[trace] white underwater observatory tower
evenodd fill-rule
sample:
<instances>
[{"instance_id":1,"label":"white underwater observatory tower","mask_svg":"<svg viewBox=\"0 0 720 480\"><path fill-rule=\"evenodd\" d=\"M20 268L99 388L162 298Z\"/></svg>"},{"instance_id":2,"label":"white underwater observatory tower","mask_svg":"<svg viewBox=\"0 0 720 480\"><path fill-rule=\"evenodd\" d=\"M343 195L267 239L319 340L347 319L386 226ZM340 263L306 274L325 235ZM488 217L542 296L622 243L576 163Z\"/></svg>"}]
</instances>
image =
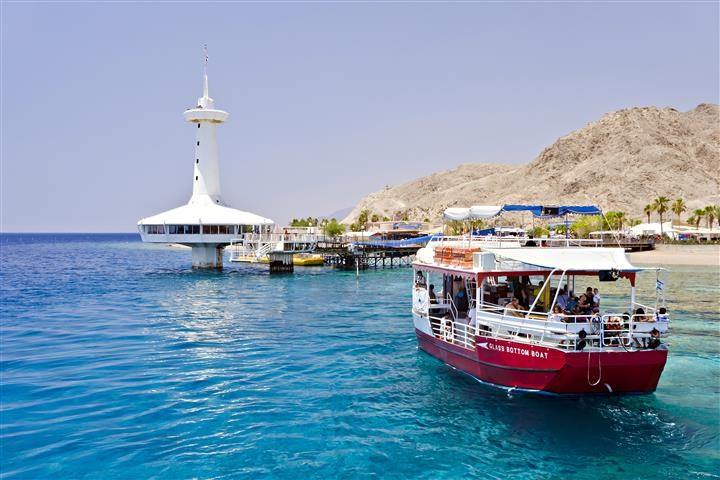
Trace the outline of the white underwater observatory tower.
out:
<instances>
[{"instance_id":1,"label":"white underwater observatory tower","mask_svg":"<svg viewBox=\"0 0 720 480\"><path fill-rule=\"evenodd\" d=\"M228 112L215 108L214 101L209 96L207 68L205 68L204 77L203 96L199 98L197 106L184 112L185 120L195 125L196 134L192 196L187 204L140 220L137 225L143 242L180 244L192 247L192 267L221 269L223 264L223 249L234 239L246 233L268 233L274 228L274 221L255 214L235 209L225 204L221 195L218 150L216 136L216 127L228 118Z\"/></svg>"}]
</instances>

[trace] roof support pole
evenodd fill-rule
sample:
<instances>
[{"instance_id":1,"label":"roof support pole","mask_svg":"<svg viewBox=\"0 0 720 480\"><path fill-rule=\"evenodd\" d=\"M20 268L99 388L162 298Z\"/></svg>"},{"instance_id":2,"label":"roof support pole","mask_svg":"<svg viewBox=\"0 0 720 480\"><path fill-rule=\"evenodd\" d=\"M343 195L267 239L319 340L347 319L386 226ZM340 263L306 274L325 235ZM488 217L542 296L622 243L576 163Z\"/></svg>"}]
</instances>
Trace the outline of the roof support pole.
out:
<instances>
[{"instance_id":1,"label":"roof support pole","mask_svg":"<svg viewBox=\"0 0 720 480\"><path fill-rule=\"evenodd\" d=\"M560 292L560 288L562 284L563 279L565 278L566 272L567 271L563 270L557 287L555 296L551 305L549 306L548 311L551 312L555 305ZM548 283L551 282L551 278L552 272L548 277Z\"/></svg>"},{"instance_id":2,"label":"roof support pole","mask_svg":"<svg viewBox=\"0 0 720 480\"><path fill-rule=\"evenodd\" d=\"M543 291L547 288L550 282L549 279L557 270L558 269L553 269L548 276L548 280L543 286L543 287L538 293L529 310L526 314L525 318L528 318L530 314L534 309L539 299L542 295Z\"/></svg>"}]
</instances>

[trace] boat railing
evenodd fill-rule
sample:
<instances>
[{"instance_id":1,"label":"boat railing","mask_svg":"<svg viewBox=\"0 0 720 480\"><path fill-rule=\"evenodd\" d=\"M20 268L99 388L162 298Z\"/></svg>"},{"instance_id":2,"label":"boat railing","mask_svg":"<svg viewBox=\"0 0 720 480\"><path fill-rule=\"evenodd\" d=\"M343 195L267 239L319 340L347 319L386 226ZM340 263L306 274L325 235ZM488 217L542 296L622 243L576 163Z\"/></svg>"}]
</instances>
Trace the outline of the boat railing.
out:
<instances>
[{"instance_id":1,"label":"boat railing","mask_svg":"<svg viewBox=\"0 0 720 480\"><path fill-rule=\"evenodd\" d=\"M475 338L477 334L477 327L469 325L458 320L448 319L441 317L430 315L428 318L430 322L431 328L436 337L440 338L448 342L467 349L473 350L475 347Z\"/></svg>"},{"instance_id":2,"label":"boat railing","mask_svg":"<svg viewBox=\"0 0 720 480\"><path fill-rule=\"evenodd\" d=\"M613 313L586 315L558 315L505 308L494 305L484 305L477 313L478 334L511 340L524 339L529 342L559 348L575 350L580 341L584 340L601 348L620 345L631 346L634 341L649 338L655 328L662 337L667 334L667 322L656 322L651 315L632 315Z\"/></svg>"},{"instance_id":3,"label":"boat railing","mask_svg":"<svg viewBox=\"0 0 720 480\"><path fill-rule=\"evenodd\" d=\"M457 243L466 244L471 247L474 244L484 245L493 248L515 248L519 246L527 246L527 242L533 242L534 246L541 247L601 247L603 243L602 239L549 238L541 237L537 238L508 236L486 235L487 236L468 235L439 236L440 235L431 237L429 244L439 244L452 242Z\"/></svg>"},{"instance_id":4,"label":"boat railing","mask_svg":"<svg viewBox=\"0 0 720 480\"><path fill-rule=\"evenodd\" d=\"M486 336L499 339L524 342L537 345L573 351L578 350L581 342L585 342L589 347L601 350L613 347L633 348L642 346L644 341L652 336L652 330L656 329L660 335L665 336L667 331L667 325L660 325L656 322L648 321L646 316L641 315L628 317L617 314L596 315L589 320L586 315L572 316L575 323L569 323L530 317L509 317L498 313L497 318L479 317L475 325L470 325L459 319L446 318L432 315L428 317L435 336L450 343L469 349L474 349L477 337ZM579 334L584 330L585 334Z\"/></svg>"}]
</instances>

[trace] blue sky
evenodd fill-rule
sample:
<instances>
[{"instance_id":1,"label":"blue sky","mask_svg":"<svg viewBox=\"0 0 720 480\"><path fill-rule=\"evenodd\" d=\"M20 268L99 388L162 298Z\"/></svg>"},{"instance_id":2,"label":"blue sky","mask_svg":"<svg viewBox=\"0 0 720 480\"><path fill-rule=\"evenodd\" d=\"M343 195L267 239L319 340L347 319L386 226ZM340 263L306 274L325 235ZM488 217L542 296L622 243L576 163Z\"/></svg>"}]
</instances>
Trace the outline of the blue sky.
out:
<instances>
[{"instance_id":1,"label":"blue sky","mask_svg":"<svg viewBox=\"0 0 720 480\"><path fill-rule=\"evenodd\" d=\"M703 102L719 102L718 3L594 3L105 3L2 3L2 231L134 231L137 219L185 203L191 194L194 132L181 115L201 95L202 43L209 44L211 97L232 116L218 131L224 198L233 205L283 222L293 217L324 214L353 205L366 193L469 162L526 163L559 137L613 110L635 106L671 106L685 111Z\"/></svg>"}]
</instances>

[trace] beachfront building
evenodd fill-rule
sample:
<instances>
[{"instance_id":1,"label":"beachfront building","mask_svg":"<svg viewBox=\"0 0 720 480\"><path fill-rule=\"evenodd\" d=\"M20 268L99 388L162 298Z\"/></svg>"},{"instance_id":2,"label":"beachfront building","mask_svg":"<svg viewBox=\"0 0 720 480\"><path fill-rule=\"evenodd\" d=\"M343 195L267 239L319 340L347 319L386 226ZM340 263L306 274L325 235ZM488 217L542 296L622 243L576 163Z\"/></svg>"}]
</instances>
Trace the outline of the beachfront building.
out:
<instances>
[{"instance_id":1,"label":"beachfront building","mask_svg":"<svg viewBox=\"0 0 720 480\"><path fill-rule=\"evenodd\" d=\"M233 208L227 205L223 199L221 193L218 150L216 136L216 128L228 118L228 112L216 108L213 100L209 95L207 71L204 72L203 96L198 99L197 107L184 111L185 120L194 125L195 135L195 147L192 196L187 204L140 220L137 225L143 242L180 244L192 247L192 264L194 268L223 268L223 248L230 244L232 240L245 233L266 233L271 231L274 225L273 221L258 215Z\"/></svg>"}]
</instances>

